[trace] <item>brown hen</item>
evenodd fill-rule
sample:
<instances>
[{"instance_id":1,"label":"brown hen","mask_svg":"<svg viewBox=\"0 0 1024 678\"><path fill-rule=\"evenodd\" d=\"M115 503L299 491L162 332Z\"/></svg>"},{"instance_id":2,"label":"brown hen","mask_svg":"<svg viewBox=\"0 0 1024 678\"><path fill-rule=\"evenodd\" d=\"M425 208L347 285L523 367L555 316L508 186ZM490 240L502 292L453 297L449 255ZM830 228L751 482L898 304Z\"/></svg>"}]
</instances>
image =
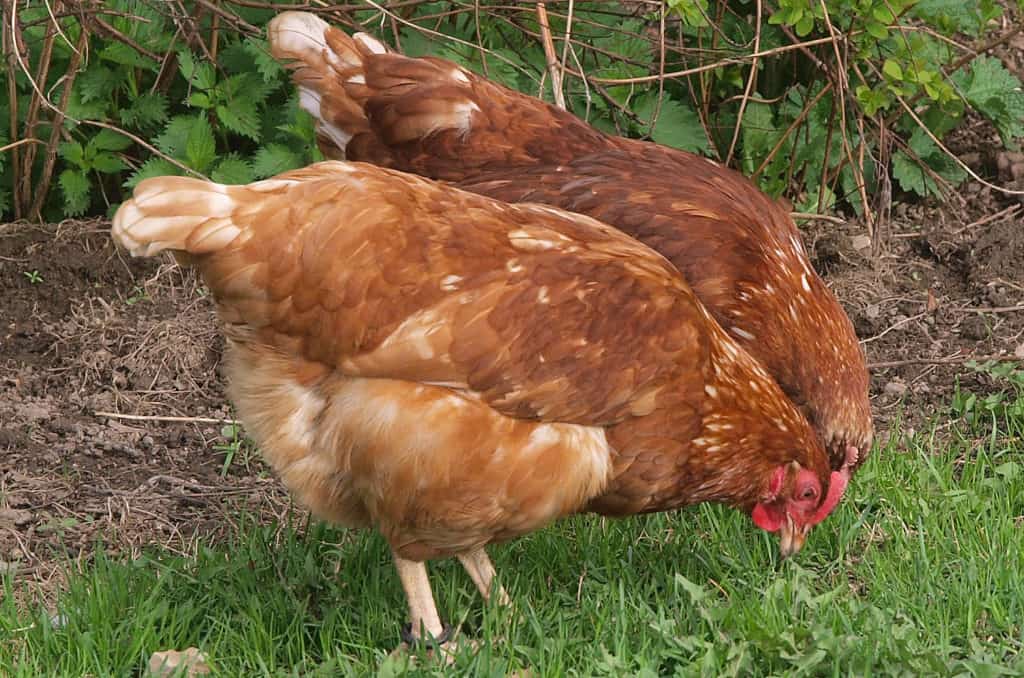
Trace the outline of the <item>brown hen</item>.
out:
<instances>
[{"instance_id":1,"label":"brown hen","mask_svg":"<svg viewBox=\"0 0 1024 678\"><path fill-rule=\"evenodd\" d=\"M214 297L226 336L229 393L246 428L290 491L319 517L345 526L378 528L390 544L409 602L413 638L446 636L429 589L424 559L459 556L484 596L490 595L494 571L483 549L487 544L515 538L580 510L615 515L667 510L704 501L722 502L750 513L759 527L780 532L783 555L799 550L809 529L833 510L847 483L850 468L830 473L827 455L809 425L765 371L711 318L675 269L658 254L620 232L589 218L540 205L511 205L409 175L358 163L326 162L246 186L226 186L178 176L144 180L115 216L112 237L134 255L149 256L168 249L198 268Z\"/></svg>"},{"instance_id":2,"label":"brown hen","mask_svg":"<svg viewBox=\"0 0 1024 678\"><path fill-rule=\"evenodd\" d=\"M270 22L268 33L274 56L290 62L304 108L316 117L321 150L329 157L369 162L455 183L464 189L508 201L541 202L592 216L614 226L659 251L677 267L718 322L763 365L812 422L829 449L833 469L839 469L851 451L862 463L870 448L873 434L864 357L851 323L838 301L813 269L789 213L740 174L699 156L650 143L605 135L568 113L492 82L441 58L411 58L391 52L365 33L350 37L311 14L287 11Z\"/></svg>"}]
</instances>

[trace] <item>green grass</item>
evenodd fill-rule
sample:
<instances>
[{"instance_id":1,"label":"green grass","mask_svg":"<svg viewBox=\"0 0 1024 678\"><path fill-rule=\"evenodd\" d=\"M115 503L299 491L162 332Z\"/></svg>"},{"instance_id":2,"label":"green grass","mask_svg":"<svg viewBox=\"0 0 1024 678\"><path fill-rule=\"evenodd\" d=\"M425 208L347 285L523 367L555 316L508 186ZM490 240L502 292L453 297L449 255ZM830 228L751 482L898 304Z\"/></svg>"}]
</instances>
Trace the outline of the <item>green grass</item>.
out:
<instances>
[{"instance_id":1,"label":"green grass","mask_svg":"<svg viewBox=\"0 0 1024 678\"><path fill-rule=\"evenodd\" d=\"M838 513L814 531L803 552L793 561L778 564L775 540L757 532L746 517L720 507L702 507L674 514L622 521L578 518L492 551L498 571L518 607L516 614L484 605L456 562L438 562L430 570L442 614L485 643L480 653L460 655L454 673L487 677L530 667L533 676L769 675L1024 675L1024 560L1024 399L989 407L973 406L972 424L954 424L940 450L931 434L877 451L856 479ZM136 676L152 651L197 646L209 655L215 674L227 676L329 676L398 675L406 668L386 655L396 645L406 606L384 544L377 535L345 532L316 524L275 529L251 526L235 543L202 549L194 561L158 551L132 562L114 562L99 551L86 574L73 577L60 602L66 625L53 629L44 610L17 612L9 594L0 605L0 676ZM429 663L409 671L441 674L445 670Z\"/></svg>"}]
</instances>

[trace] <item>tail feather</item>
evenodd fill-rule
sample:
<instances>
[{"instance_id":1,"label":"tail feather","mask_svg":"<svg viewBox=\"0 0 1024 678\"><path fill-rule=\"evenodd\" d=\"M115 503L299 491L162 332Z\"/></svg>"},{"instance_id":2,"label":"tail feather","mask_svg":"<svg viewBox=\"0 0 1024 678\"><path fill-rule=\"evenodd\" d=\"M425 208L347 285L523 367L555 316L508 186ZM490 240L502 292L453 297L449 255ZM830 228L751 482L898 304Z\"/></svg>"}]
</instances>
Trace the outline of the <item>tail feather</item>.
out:
<instances>
[{"instance_id":1,"label":"tail feather","mask_svg":"<svg viewBox=\"0 0 1024 678\"><path fill-rule=\"evenodd\" d=\"M112 238L134 256L152 256L164 250L171 250L197 255L218 251L236 239L242 230L232 221L231 216L238 204L231 194L232 188L224 185L186 177L156 177L141 182L135 190L133 198L122 205L114 216L112 227Z\"/></svg>"},{"instance_id":2,"label":"tail feather","mask_svg":"<svg viewBox=\"0 0 1024 678\"><path fill-rule=\"evenodd\" d=\"M385 166L392 166L393 145L418 140L435 132L451 129L463 134L469 130L473 112L481 109L474 99L471 76L454 64L440 59L408 57L390 52L385 45L365 33L350 36L312 14L292 11L277 15L267 27L272 56L287 63L299 92L301 106L315 118L321 149L328 158L362 160Z\"/></svg>"},{"instance_id":3,"label":"tail feather","mask_svg":"<svg viewBox=\"0 0 1024 678\"><path fill-rule=\"evenodd\" d=\"M365 87L364 61L368 55L388 53L385 46L366 34L350 36L328 24L314 14L290 11L276 16L268 25L267 31L272 55L285 63L293 71L292 78L298 88L301 107L316 119L318 134L322 137L321 148L328 157L344 159L346 146L354 136L369 132L370 128L363 106L369 93Z\"/></svg>"}]
</instances>

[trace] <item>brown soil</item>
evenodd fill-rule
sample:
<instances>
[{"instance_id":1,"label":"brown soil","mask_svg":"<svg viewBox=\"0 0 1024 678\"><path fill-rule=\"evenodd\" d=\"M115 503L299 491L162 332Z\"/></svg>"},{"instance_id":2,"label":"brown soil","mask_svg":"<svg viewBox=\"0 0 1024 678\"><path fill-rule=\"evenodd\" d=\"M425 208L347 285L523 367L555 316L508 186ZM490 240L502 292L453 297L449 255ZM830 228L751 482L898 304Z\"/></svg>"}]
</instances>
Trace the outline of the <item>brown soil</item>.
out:
<instances>
[{"instance_id":1,"label":"brown soil","mask_svg":"<svg viewBox=\"0 0 1024 678\"><path fill-rule=\"evenodd\" d=\"M242 509L275 516L287 509L287 495L243 445L223 478L225 420L231 416L217 371L222 345L209 302L190 274L168 262L128 259L113 249L106 223L68 222L56 226L0 225L0 529L0 571L14 569L18 578L58 584L66 562L87 560L98 538L116 550L134 553L144 544L159 543L183 553L194 549L197 535L218 536L230 529ZM121 419L102 412L184 418L180 421Z\"/></svg>"},{"instance_id":2,"label":"brown soil","mask_svg":"<svg viewBox=\"0 0 1024 678\"><path fill-rule=\"evenodd\" d=\"M115 251L103 222L71 222L43 227L15 224L0 226L0 532L0 568L15 570L20 581L59 584L62 563L87 560L97 540L128 554L155 542L186 553L201 539L222 537L244 509L270 519L290 509L285 493L244 445L223 477L224 419L232 417L217 370L222 346L210 304L193 277L168 261L130 260ZM892 415L901 410L916 427L947 406L957 377L967 388L990 390L986 377L963 366L964 356L1011 355L1024 343L1024 208L983 188L968 187L959 206L897 206L877 254L863 248L861 226L818 223L805 228L816 265L846 305L873 365L872 396L882 440ZM127 419L102 412L161 417L157 419ZM919 362L950 359L948 364Z\"/></svg>"}]
</instances>

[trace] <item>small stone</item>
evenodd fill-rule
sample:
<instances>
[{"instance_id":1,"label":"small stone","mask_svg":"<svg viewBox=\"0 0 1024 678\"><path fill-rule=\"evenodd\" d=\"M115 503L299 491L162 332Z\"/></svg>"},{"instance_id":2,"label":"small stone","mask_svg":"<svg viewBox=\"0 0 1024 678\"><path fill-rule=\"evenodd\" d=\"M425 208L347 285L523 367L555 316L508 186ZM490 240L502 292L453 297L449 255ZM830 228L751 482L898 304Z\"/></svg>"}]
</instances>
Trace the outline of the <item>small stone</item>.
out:
<instances>
[{"instance_id":1,"label":"small stone","mask_svg":"<svg viewBox=\"0 0 1024 678\"><path fill-rule=\"evenodd\" d=\"M1024 342L1016 347L1014 352L1014 356L1019 359L1024 360Z\"/></svg>"},{"instance_id":2,"label":"small stone","mask_svg":"<svg viewBox=\"0 0 1024 678\"><path fill-rule=\"evenodd\" d=\"M183 651L170 650L158 652L154 652L151 656L148 663L148 678L163 678L173 676L181 676L185 678L191 678L195 676L209 674L210 670L206 663L205 655L193 646Z\"/></svg>"},{"instance_id":3,"label":"small stone","mask_svg":"<svg viewBox=\"0 0 1024 678\"><path fill-rule=\"evenodd\" d=\"M869 249L871 246L871 238L866 235L857 235L852 237L851 244L854 249L860 251Z\"/></svg>"},{"instance_id":4,"label":"small stone","mask_svg":"<svg viewBox=\"0 0 1024 678\"><path fill-rule=\"evenodd\" d=\"M0 509L0 525L7 524L17 527L21 527L27 525L33 521L33 516L31 512L27 510L5 508L7 509Z\"/></svg>"},{"instance_id":5,"label":"small stone","mask_svg":"<svg viewBox=\"0 0 1024 678\"><path fill-rule=\"evenodd\" d=\"M889 381L884 387L885 394L894 397L901 397L907 392L908 388L906 384L896 381Z\"/></svg>"}]
</instances>

